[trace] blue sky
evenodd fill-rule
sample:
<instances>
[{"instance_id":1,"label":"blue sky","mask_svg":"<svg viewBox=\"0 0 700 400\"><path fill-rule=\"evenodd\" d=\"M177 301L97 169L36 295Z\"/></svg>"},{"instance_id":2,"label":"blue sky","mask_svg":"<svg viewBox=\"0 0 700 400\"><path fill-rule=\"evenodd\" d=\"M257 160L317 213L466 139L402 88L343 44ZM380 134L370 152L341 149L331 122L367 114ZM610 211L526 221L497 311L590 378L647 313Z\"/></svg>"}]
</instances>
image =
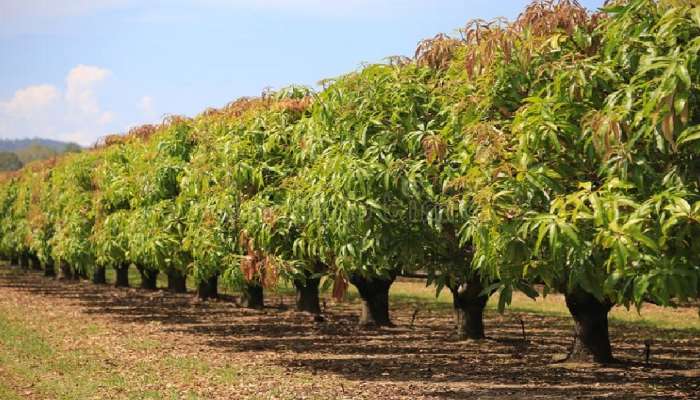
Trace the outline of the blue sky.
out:
<instances>
[{"instance_id":1,"label":"blue sky","mask_svg":"<svg viewBox=\"0 0 700 400\"><path fill-rule=\"evenodd\" d=\"M258 95L267 87L277 88L290 84L314 85L320 80L355 70L366 62L378 62L389 55L412 55L417 41L440 32L452 32L474 18L515 17L530 2L526 0L250 0L0 0L0 138L46 137L89 145L106 134L122 132L137 124L160 121L165 114L194 115L210 106L219 107L238 97ZM601 7L603 0L584 0L580 3L592 10Z\"/></svg>"}]
</instances>

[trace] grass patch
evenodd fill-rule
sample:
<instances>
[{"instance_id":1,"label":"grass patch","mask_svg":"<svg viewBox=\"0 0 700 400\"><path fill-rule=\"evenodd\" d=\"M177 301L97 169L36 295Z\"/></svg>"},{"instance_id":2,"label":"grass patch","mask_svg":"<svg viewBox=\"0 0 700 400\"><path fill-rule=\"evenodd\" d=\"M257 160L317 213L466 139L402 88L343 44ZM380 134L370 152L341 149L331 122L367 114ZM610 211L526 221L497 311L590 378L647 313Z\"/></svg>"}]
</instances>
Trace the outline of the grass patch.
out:
<instances>
[{"instance_id":1,"label":"grass patch","mask_svg":"<svg viewBox=\"0 0 700 400\"><path fill-rule=\"evenodd\" d=\"M635 308L627 309L621 306L613 308L609 315L610 322L614 325L631 325L637 327L659 329L669 331L681 331L700 334L700 317L696 308L679 308L661 307L645 303L639 313ZM398 279L392 286L390 292L390 299L392 307L400 307L419 308L423 310L440 311L452 309L452 298L448 289L444 289L436 296L435 286L425 286L424 282L413 279ZM514 293L511 304L504 313L530 313L548 316L561 317L571 317L562 295L550 294L546 297L540 297L533 300L521 293ZM282 283L273 290L275 294L288 296L296 293L290 284ZM344 301L354 302L359 301L359 294L354 286L350 285ZM489 300L486 311L497 312L499 296L494 294ZM324 295L330 298L330 293L326 291Z\"/></svg>"},{"instance_id":2,"label":"grass patch","mask_svg":"<svg viewBox=\"0 0 700 400\"><path fill-rule=\"evenodd\" d=\"M160 349L162 345L159 341L147 338L125 338L125 344L129 349L139 351L148 351Z\"/></svg>"},{"instance_id":3,"label":"grass patch","mask_svg":"<svg viewBox=\"0 0 700 400\"><path fill-rule=\"evenodd\" d=\"M646 328L652 328L670 331L675 330L700 333L700 317L697 310L693 308L679 308L661 307L645 303L639 313L635 308L626 309L620 306L613 308L608 316L612 324L624 324ZM443 290L437 298L434 287L426 287L422 282L410 281L398 281L392 286L390 294L392 304L413 304L431 309L443 309L452 307L452 301L448 290ZM553 294L533 300L521 293L514 293L511 306L506 309L505 313L532 313L541 315L561 317L571 317L562 295ZM493 295L487 305L487 311L496 312L498 304L498 295ZM348 292L349 299L355 300L359 294L353 289Z\"/></svg>"},{"instance_id":4,"label":"grass patch","mask_svg":"<svg viewBox=\"0 0 700 400\"><path fill-rule=\"evenodd\" d=\"M22 321L12 317L12 310L3 309L0 315L0 339L2 351L0 355L0 363L3 367L11 382L17 382L22 386L31 388L28 392L36 392L52 398L65 399L87 398L94 395L99 387L114 383L112 378L103 376L100 372L102 368L98 360L89 358L83 351L59 350L34 330L27 328ZM125 385L118 389L125 389Z\"/></svg>"},{"instance_id":5,"label":"grass patch","mask_svg":"<svg viewBox=\"0 0 700 400\"><path fill-rule=\"evenodd\" d=\"M7 400L23 400L23 398L18 395L5 386L3 383L0 383L0 398Z\"/></svg>"},{"instance_id":6,"label":"grass patch","mask_svg":"<svg viewBox=\"0 0 700 400\"><path fill-rule=\"evenodd\" d=\"M184 380L191 380L196 376L208 374L211 369L210 365L205 361L199 358L190 356L167 356L160 361L165 370L170 370Z\"/></svg>"},{"instance_id":7,"label":"grass patch","mask_svg":"<svg viewBox=\"0 0 700 400\"><path fill-rule=\"evenodd\" d=\"M177 385L211 369L205 361L186 357L181 358L165 357L155 362L122 360L109 354L110 346L149 353L153 356L159 352L159 342L150 338L137 336L114 338L111 342L102 343L105 327L80 320L62 319L49 320L38 313L27 312L25 308L0 303L0 399L23 399L29 397L60 399L115 398L126 399L169 399L198 398L195 393L178 390Z\"/></svg>"},{"instance_id":8,"label":"grass patch","mask_svg":"<svg viewBox=\"0 0 700 400\"><path fill-rule=\"evenodd\" d=\"M274 366L255 368L227 363L212 361L205 352L179 354L165 350L159 341L134 331L133 335L123 336L116 335L105 336L109 331L107 326L90 323L84 318L57 318L55 309L49 314L29 303L25 304L6 298L0 300L0 400L10 400L31 398L76 399L115 398L120 399L205 399L224 388L235 391L237 387L251 388L262 382L281 379L285 369ZM268 388L260 398L296 398L283 388ZM312 379L303 373L285 380L287 384L298 384Z\"/></svg>"},{"instance_id":9,"label":"grass patch","mask_svg":"<svg viewBox=\"0 0 700 400\"><path fill-rule=\"evenodd\" d=\"M244 371L242 368L238 368L230 366L225 367L221 368L215 370L214 377L215 381L221 384L228 385L238 384L241 380L244 375Z\"/></svg>"}]
</instances>

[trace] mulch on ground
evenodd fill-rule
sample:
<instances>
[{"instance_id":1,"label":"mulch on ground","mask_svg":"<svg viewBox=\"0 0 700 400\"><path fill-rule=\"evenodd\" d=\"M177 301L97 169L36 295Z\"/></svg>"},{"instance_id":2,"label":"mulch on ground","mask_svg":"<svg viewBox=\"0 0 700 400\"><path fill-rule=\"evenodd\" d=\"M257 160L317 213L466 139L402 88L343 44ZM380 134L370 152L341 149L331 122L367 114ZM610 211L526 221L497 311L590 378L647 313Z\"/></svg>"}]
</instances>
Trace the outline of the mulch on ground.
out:
<instances>
[{"instance_id":1,"label":"mulch on ground","mask_svg":"<svg viewBox=\"0 0 700 400\"><path fill-rule=\"evenodd\" d=\"M700 390L700 338L688 331L658 330L629 325L613 325L611 335L615 354L623 363L611 366L575 365L553 362L552 357L570 348L572 324L568 318L522 313L517 317L488 312L485 321L488 339L481 341L457 341L454 335L449 310L419 310L414 319L414 309L407 306L391 309L396 327L378 330L367 330L357 327L359 304L326 302L323 322L316 322L308 315L291 311L293 299L276 296L266 299L270 306L263 310L242 309L230 301L199 302L192 295L97 286L86 282L65 282L44 278L38 274L9 272L4 267L0 273L0 306L26 310L33 320L46 320L48 324L94 324L96 333L69 337L71 347L100 348L106 369L113 368L126 371L145 360L161 360L167 357L201 359L216 367L234 366L241 379L227 382L212 379L206 373L192 377L192 382L162 382L207 398L245 398L255 396L266 398L439 398L696 398ZM644 361L644 340L654 338L650 362ZM166 387L146 382L151 391ZM142 347L127 343L146 343Z\"/></svg>"}]
</instances>

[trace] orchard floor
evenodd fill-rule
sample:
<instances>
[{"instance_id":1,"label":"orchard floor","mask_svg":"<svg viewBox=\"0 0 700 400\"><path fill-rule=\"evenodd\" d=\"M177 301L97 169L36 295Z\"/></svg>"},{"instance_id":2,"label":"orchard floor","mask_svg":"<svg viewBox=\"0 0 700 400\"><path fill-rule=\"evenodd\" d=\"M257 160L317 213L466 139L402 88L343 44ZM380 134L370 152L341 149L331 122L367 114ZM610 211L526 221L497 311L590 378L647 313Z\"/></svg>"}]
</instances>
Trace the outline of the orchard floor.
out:
<instances>
[{"instance_id":1,"label":"orchard floor","mask_svg":"<svg viewBox=\"0 0 700 400\"><path fill-rule=\"evenodd\" d=\"M395 283L392 314L396 327L371 332L357 328L357 300L337 304L327 300L324 323L314 323L309 316L291 311L292 297L280 295L268 296L269 307L261 311L242 309L230 301L198 302L193 296L91 285L87 282L61 282L0 265L0 399L180 399L251 399L346 399L579 398L696 398L700 392L700 325L696 308L671 310L662 314L672 321L634 321L624 312L612 320L611 333L615 353L624 363L613 366L572 365L552 362L552 355L566 352L570 345L571 321L561 310L561 299L551 295L537 313L522 307L501 315L489 309L486 318L488 339L480 342L454 340L449 305L444 298L436 300L413 288L421 285L407 281ZM643 341L653 337L650 364L644 364ZM528 341L523 341L521 319Z\"/></svg>"}]
</instances>

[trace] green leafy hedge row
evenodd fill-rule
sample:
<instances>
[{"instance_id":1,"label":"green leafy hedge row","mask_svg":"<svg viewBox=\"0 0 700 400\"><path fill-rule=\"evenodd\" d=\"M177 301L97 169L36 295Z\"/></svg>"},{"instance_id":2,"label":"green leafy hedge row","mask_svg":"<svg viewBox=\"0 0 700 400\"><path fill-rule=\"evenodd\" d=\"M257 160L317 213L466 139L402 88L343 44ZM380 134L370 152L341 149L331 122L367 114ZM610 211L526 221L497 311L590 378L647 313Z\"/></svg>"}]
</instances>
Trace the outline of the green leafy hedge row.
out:
<instances>
[{"instance_id":1,"label":"green leafy hedge row","mask_svg":"<svg viewBox=\"0 0 700 400\"><path fill-rule=\"evenodd\" d=\"M571 0L533 2L516 21L471 22L455 36L439 35L420 44L414 58L395 58L325 82L321 91L292 87L235 102L192 118L173 118L156 127L143 127L121 137L111 137L94 150L27 167L0 183L0 252L9 257L27 254L81 271L133 263L147 269L192 274L198 282L221 275L231 282L257 281L269 286L279 279L327 275L338 295L351 277L382 278L423 270L438 288L478 285L481 297L500 291L501 307L506 307L514 289L536 296L535 283L566 295L583 291L603 303L631 305L651 301L662 304L697 296L700 276L700 110L700 7L692 0L610 0L599 13L591 14Z\"/></svg>"}]
</instances>

